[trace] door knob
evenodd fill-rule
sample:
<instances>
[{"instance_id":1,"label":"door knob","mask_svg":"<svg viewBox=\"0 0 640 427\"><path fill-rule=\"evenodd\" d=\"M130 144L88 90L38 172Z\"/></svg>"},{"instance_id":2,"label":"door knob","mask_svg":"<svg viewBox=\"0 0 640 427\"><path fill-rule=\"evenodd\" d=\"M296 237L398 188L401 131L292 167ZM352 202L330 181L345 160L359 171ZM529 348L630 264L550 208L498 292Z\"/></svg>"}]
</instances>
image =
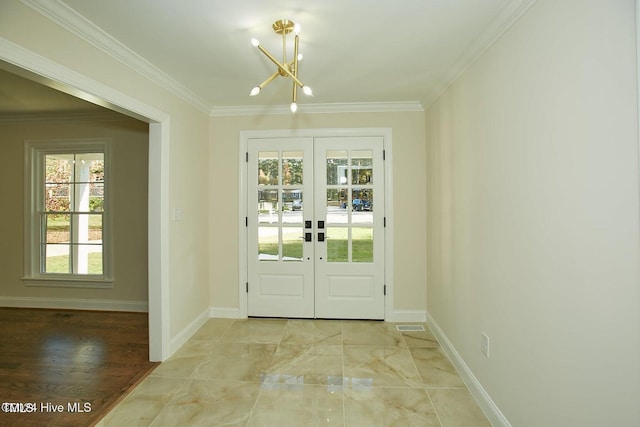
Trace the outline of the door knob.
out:
<instances>
[{"instance_id":1,"label":"door knob","mask_svg":"<svg viewBox=\"0 0 640 427\"><path fill-rule=\"evenodd\" d=\"M318 235L318 242L324 242L325 240L325 233L323 232L319 232Z\"/></svg>"}]
</instances>

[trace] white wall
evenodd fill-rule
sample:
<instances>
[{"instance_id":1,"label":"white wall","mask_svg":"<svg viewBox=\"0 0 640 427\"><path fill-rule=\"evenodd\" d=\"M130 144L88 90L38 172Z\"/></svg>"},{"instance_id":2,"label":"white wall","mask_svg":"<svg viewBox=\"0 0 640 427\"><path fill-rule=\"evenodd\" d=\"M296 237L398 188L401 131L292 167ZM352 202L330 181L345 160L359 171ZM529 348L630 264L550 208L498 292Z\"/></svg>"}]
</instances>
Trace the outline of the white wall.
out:
<instances>
[{"instance_id":1,"label":"white wall","mask_svg":"<svg viewBox=\"0 0 640 427\"><path fill-rule=\"evenodd\" d=\"M540 0L427 110L428 220L428 312L511 425L520 427L559 426L638 426L640 422L640 299L639 196L635 21L634 0ZM490 336L490 359L483 356L480 350L481 330Z\"/></svg>"}]
</instances>

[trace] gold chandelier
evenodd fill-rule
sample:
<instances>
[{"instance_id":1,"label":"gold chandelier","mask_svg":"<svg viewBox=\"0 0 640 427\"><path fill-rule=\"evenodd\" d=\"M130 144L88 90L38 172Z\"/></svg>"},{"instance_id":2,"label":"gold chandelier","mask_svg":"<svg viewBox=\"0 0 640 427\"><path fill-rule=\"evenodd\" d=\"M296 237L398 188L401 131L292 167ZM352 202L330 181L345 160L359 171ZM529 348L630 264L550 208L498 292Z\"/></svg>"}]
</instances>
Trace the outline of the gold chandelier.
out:
<instances>
[{"instance_id":1,"label":"gold chandelier","mask_svg":"<svg viewBox=\"0 0 640 427\"><path fill-rule=\"evenodd\" d=\"M270 60L278 67L277 71L259 85L254 87L250 92L250 96L257 96L265 86L279 76L291 78L293 84L291 110L294 114L297 110L297 92L298 86L302 89L305 94L309 96L313 95L311 88L303 84L298 78L298 61L303 57L298 53L300 25L284 18L273 23L272 27L275 33L282 35L283 53L282 62L280 62L268 51L263 47L257 39L253 38L250 42L256 47ZM294 49L293 58L288 61L286 45L287 35L292 32L295 34L294 41Z\"/></svg>"}]
</instances>

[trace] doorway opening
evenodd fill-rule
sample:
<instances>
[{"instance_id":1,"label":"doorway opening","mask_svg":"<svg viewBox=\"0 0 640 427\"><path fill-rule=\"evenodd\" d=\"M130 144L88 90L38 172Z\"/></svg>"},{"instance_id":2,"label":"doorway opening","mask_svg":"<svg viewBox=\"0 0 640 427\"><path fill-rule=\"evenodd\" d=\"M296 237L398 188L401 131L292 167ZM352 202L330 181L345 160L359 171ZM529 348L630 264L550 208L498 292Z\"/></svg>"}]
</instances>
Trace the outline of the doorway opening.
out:
<instances>
[{"instance_id":1,"label":"doorway opening","mask_svg":"<svg viewBox=\"0 0 640 427\"><path fill-rule=\"evenodd\" d=\"M151 361L163 361L169 356L169 331L168 288L168 221L168 176L169 116L164 113L63 66L7 41L0 39L0 67L18 75L84 100L149 123L149 172L148 195L148 290L149 334L149 356Z\"/></svg>"}]
</instances>

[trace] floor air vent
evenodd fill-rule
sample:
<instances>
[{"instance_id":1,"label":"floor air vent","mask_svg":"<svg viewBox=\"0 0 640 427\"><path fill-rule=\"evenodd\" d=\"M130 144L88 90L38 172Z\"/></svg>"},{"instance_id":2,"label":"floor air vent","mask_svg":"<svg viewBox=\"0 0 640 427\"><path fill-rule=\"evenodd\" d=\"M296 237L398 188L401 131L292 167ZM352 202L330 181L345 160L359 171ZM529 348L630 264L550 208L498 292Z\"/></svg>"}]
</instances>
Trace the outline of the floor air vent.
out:
<instances>
[{"instance_id":1,"label":"floor air vent","mask_svg":"<svg viewBox=\"0 0 640 427\"><path fill-rule=\"evenodd\" d=\"M396 325L396 327L397 331L404 332L425 331L425 328L421 325Z\"/></svg>"}]
</instances>

